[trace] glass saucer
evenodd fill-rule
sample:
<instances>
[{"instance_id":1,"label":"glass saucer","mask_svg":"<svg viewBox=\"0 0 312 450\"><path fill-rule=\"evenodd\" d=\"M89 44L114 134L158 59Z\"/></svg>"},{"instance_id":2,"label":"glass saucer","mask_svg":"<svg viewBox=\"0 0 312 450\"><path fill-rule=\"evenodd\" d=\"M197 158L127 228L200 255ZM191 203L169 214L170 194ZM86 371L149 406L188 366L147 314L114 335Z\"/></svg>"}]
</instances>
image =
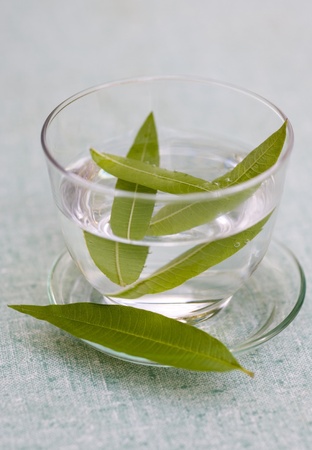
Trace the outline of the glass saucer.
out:
<instances>
[{"instance_id":1,"label":"glass saucer","mask_svg":"<svg viewBox=\"0 0 312 450\"><path fill-rule=\"evenodd\" d=\"M297 315L304 301L306 286L304 272L293 253L280 243L273 240L264 259L247 283L235 294L227 307L213 318L201 323L196 326L220 340L236 355L255 348L271 339L287 327ZM51 304L63 304L88 301L99 303L104 303L103 296L87 282L67 252L63 252L54 264L48 280L48 293ZM117 352L97 344L87 341L83 341L93 347L111 356L128 361L141 364L160 365L145 359Z\"/></svg>"}]
</instances>

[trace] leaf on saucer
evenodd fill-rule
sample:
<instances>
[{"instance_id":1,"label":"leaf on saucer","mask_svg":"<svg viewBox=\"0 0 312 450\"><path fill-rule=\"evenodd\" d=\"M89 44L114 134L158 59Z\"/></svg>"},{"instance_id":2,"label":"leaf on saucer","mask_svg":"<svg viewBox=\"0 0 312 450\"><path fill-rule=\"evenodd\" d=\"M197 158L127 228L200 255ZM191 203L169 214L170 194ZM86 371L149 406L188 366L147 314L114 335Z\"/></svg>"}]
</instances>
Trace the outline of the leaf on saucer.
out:
<instances>
[{"instance_id":1,"label":"leaf on saucer","mask_svg":"<svg viewBox=\"0 0 312 450\"><path fill-rule=\"evenodd\" d=\"M11 308L39 319L44 320L62 329L76 337L88 341L93 342L115 351L142 358L161 364L194 371L217 371L222 372L237 369L251 376L254 374L241 366L231 353L221 342L201 330L191 326L155 313L130 307L115 305L101 305L93 303L72 303L74 304L41 306L31 305L10 305Z\"/></svg>"}]
</instances>

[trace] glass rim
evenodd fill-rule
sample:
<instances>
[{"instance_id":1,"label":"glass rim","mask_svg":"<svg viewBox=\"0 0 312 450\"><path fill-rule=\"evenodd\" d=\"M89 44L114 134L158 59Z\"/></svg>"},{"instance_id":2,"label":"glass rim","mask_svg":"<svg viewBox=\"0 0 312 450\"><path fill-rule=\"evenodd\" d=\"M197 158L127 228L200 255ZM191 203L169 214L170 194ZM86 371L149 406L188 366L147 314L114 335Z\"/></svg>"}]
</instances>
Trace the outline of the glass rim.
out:
<instances>
[{"instance_id":1,"label":"glass rim","mask_svg":"<svg viewBox=\"0 0 312 450\"><path fill-rule=\"evenodd\" d=\"M89 181L70 171L61 165L51 154L47 140L48 130L55 117L64 109L72 103L90 94L106 89L124 85L171 81L212 85L238 92L266 105L270 109L283 121L287 120L286 131L286 139L282 153L274 165L260 174L248 180L233 186L217 189L212 191L191 193L175 195L162 192L158 192L155 194L148 194L144 193L136 194L136 198L147 199L155 199L155 196L160 199L168 200L168 196L172 200L179 202L186 198L194 201L200 199L214 199L233 194L252 188L274 174L288 157L292 150L294 141L294 135L293 128L287 116L274 104L262 96L252 91L230 83L208 78L179 75L166 75L162 76L148 76L122 79L93 86L78 92L63 101L51 111L44 122L41 132L41 143L45 156L50 164L63 174L63 176L74 184L95 192L132 198L134 193L116 189L113 187L108 187Z\"/></svg>"}]
</instances>

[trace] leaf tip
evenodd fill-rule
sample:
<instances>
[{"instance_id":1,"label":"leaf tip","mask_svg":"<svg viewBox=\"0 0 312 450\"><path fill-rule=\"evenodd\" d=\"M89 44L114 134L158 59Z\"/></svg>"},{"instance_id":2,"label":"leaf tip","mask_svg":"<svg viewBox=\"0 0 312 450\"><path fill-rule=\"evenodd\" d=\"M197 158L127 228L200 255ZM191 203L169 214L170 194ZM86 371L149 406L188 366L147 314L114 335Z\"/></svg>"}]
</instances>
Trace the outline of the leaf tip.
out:
<instances>
[{"instance_id":1,"label":"leaf tip","mask_svg":"<svg viewBox=\"0 0 312 450\"><path fill-rule=\"evenodd\" d=\"M96 155L98 155L98 153L94 148L90 148L90 152L91 156Z\"/></svg>"},{"instance_id":2,"label":"leaf tip","mask_svg":"<svg viewBox=\"0 0 312 450\"><path fill-rule=\"evenodd\" d=\"M8 307L15 310L19 310L19 305L7 305Z\"/></svg>"},{"instance_id":3,"label":"leaf tip","mask_svg":"<svg viewBox=\"0 0 312 450\"><path fill-rule=\"evenodd\" d=\"M17 304L13 304L11 305L6 305L10 308L19 312L26 314L28 314L28 307L34 306L32 305Z\"/></svg>"},{"instance_id":4,"label":"leaf tip","mask_svg":"<svg viewBox=\"0 0 312 450\"><path fill-rule=\"evenodd\" d=\"M277 130L277 134L279 132L284 133L282 134L286 136L286 135L288 123L288 121L289 123L288 118L286 118L283 123L279 130Z\"/></svg>"},{"instance_id":5,"label":"leaf tip","mask_svg":"<svg viewBox=\"0 0 312 450\"><path fill-rule=\"evenodd\" d=\"M156 133L156 126L155 119L153 111L151 111L147 117L144 124L142 125L144 126L148 124L149 122L151 125L154 129L154 133Z\"/></svg>"}]
</instances>

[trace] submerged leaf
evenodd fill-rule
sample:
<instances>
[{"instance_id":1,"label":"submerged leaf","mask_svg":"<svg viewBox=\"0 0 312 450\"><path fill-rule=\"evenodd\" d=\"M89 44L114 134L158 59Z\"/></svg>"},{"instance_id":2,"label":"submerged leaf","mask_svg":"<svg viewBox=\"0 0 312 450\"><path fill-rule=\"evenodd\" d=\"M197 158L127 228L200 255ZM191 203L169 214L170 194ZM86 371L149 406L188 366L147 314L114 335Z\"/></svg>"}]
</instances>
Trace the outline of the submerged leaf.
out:
<instances>
[{"instance_id":1,"label":"submerged leaf","mask_svg":"<svg viewBox=\"0 0 312 450\"><path fill-rule=\"evenodd\" d=\"M44 320L66 331L79 338L96 343L112 350L130 355L144 358L163 365L168 365L179 368L197 371L218 371L222 372L237 369L241 370L252 377L254 375L242 367L226 347L218 340L206 333L194 327L155 313L130 307L111 305L101 305L93 303L72 303L74 304L41 306L29 305L10 305L11 308L39 319Z\"/></svg>"},{"instance_id":2,"label":"submerged leaf","mask_svg":"<svg viewBox=\"0 0 312 450\"><path fill-rule=\"evenodd\" d=\"M148 253L148 248L144 246L137 246L130 244L115 241L94 235L94 234L84 231L84 236L89 253L93 261L100 271L103 273L114 283L124 287L136 281L140 275L144 266Z\"/></svg>"},{"instance_id":3,"label":"submerged leaf","mask_svg":"<svg viewBox=\"0 0 312 450\"><path fill-rule=\"evenodd\" d=\"M138 281L131 286L117 293L107 295L119 298L135 299L144 295L160 293L174 288L182 284L188 280L200 274L223 261L236 253L254 238L261 230L271 215L271 214L249 228L241 232L231 236L207 243L200 244L194 247L178 256L149 276Z\"/></svg>"},{"instance_id":4,"label":"submerged leaf","mask_svg":"<svg viewBox=\"0 0 312 450\"><path fill-rule=\"evenodd\" d=\"M121 286L125 286L134 282L140 275L144 267L149 250L147 246L135 246L135 245L111 240L91 234L85 231L84 233L85 239L91 258L99 269L112 281ZM118 179L116 185L116 190L123 190L133 193L133 197L115 197L112 208L110 220L110 225L114 234L124 238L134 240L143 238L148 228L155 204L151 201L147 202L137 197L142 193L154 194L156 191L150 188ZM151 113L147 118L137 134L133 144L127 155L131 160L144 161L155 164L159 164L159 155L157 134L153 114Z\"/></svg>"},{"instance_id":5,"label":"submerged leaf","mask_svg":"<svg viewBox=\"0 0 312 450\"><path fill-rule=\"evenodd\" d=\"M207 223L213 220L220 215L229 212L244 202L254 191L254 189L247 189L244 191L235 193L227 196L199 201L188 202L170 203L161 208L152 218L150 224L147 234L153 236L170 235L179 233Z\"/></svg>"}]
</instances>

